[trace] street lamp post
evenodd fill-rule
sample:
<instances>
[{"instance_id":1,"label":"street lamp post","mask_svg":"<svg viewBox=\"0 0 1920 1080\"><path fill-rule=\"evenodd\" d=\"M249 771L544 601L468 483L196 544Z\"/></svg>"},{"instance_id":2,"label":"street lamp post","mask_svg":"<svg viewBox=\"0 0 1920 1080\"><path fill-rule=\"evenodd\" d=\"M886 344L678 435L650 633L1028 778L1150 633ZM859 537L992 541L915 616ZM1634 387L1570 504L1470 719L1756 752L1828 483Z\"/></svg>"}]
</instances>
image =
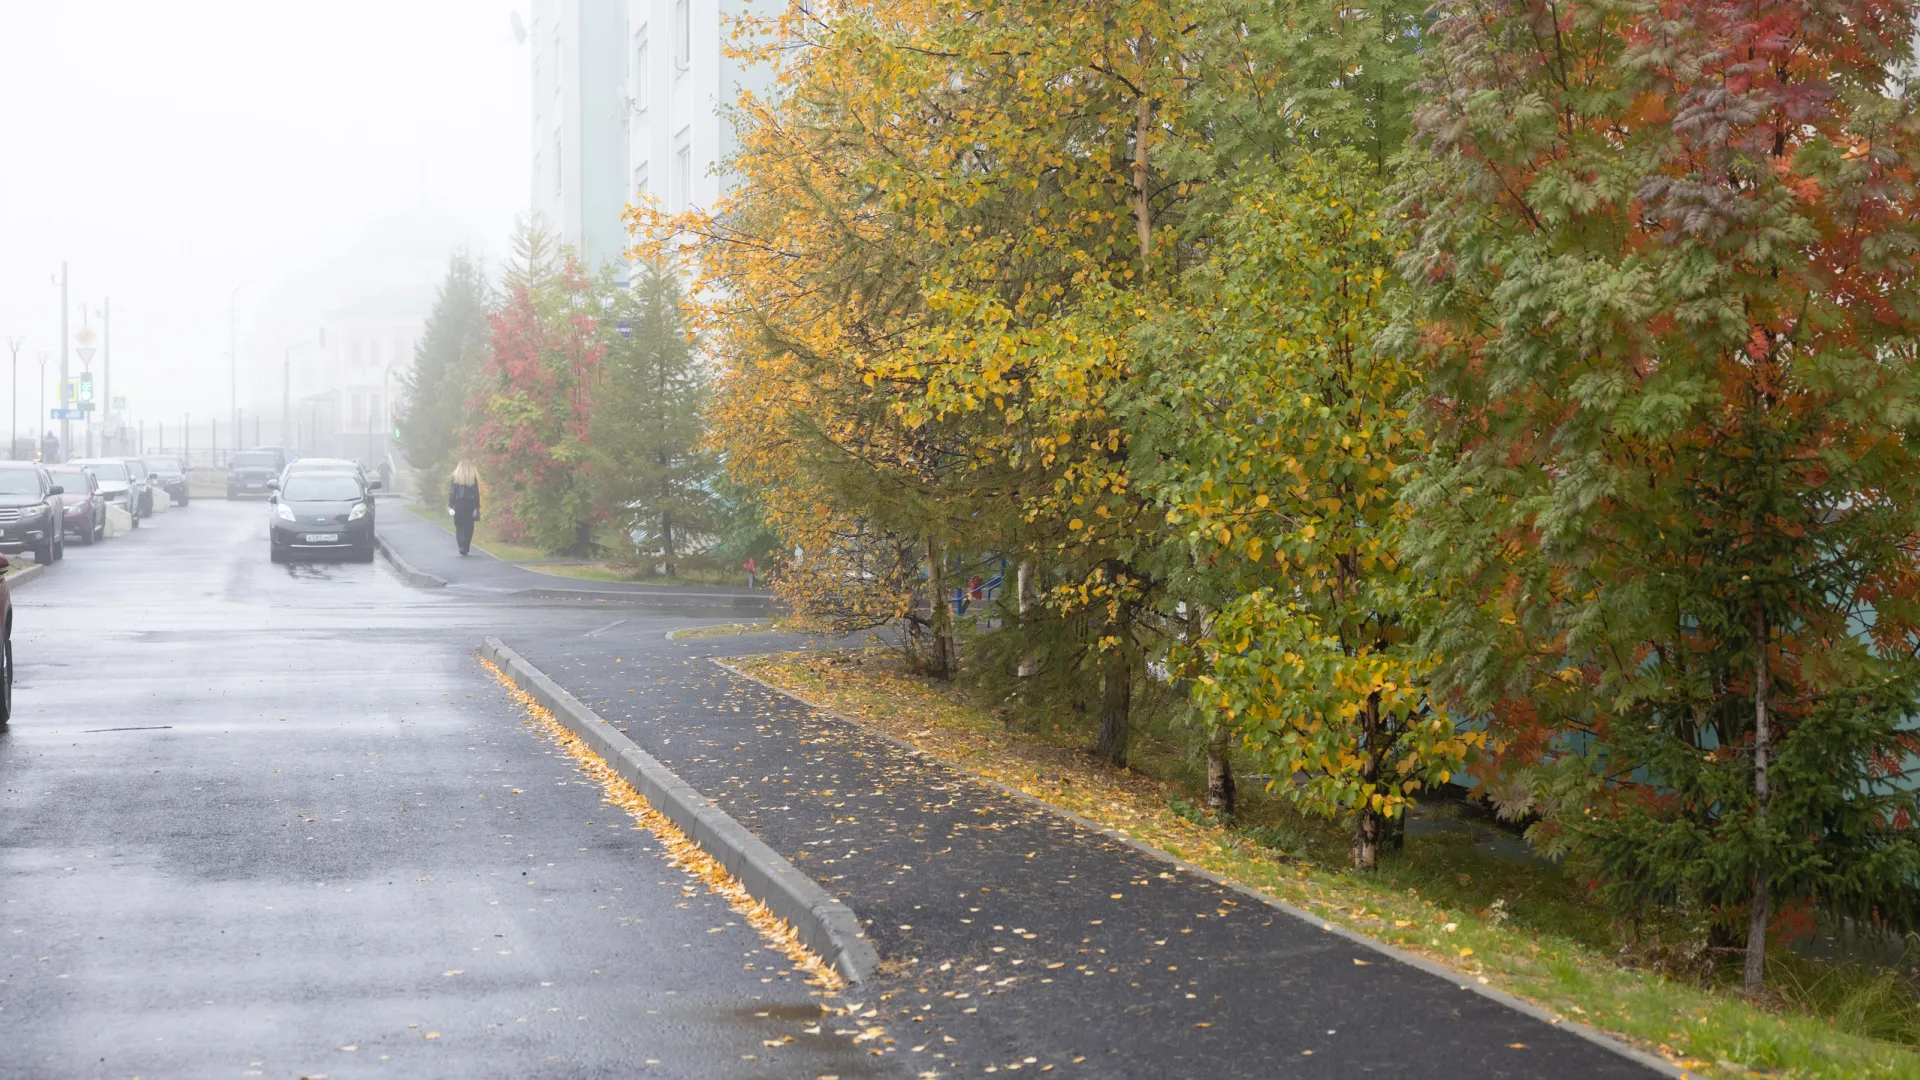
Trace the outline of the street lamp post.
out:
<instances>
[{"instance_id":1,"label":"street lamp post","mask_svg":"<svg viewBox=\"0 0 1920 1080\"><path fill-rule=\"evenodd\" d=\"M68 358L69 336L68 263L63 259L58 283L61 293L61 352L60 375L62 393L61 446L62 454L70 454L70 422L66 417L65 391L69 377L69 362Z\"/></svg>"},{"instance_id":2,"label":"street lamp post","mask_svg":"<svg viewBox=\"0 0 1920 1080\"><path fill-rule=\"evenodd\" d=\"M111 340L110 323L111 309L110 298L105 298L101 312L103 321L102 336L103 369L101 393L96 406L106 425L102 430L100 451L103 455L107 453L106 441L113 433L111 382ZM89 415L88 419L90 432L93 417Z\"/></svg>"},{"instance_id":3,"label":"street lamp post","mask_svg":"<svg viewBox=\"0 0 1920 1080\"><path fill-rule=\"evenodd\" d=\"M235 437L234 448L238 450L239 440L240 411L237 402L237 317L236 312L237 294L244 285L235 285L230 292L229 309L230 351L230 417L234 424Z\"/></svg>"},{"instance_id":4,"label":"street lamp post","mask_svg":"<svg viewBox=\"0 0 1920 1080\"><path fill-rule=\"evenodd\" d=\"M40 372L39 386L40 390L40 407L38 415L45 415L47 411L46 406L46 370L49 357L49 353L43 350L38 353ZM35 436L35 460L42 459L44 452L44 440Z\"/></svg>"},{"instance_id":5,"label":"street lamp post","mask_svg":"<svg viewBox=\"0 0 1920 1080\"><path fill-rule=\"evenodd\" d=\"M12 460L17 452L18 434L17 380L18 354L24 340L24 335L13 335L6 338L11 354L11 367L12 389L10 393L12 404L12 427L7 457Z\"/></svg>"}]
</instances>

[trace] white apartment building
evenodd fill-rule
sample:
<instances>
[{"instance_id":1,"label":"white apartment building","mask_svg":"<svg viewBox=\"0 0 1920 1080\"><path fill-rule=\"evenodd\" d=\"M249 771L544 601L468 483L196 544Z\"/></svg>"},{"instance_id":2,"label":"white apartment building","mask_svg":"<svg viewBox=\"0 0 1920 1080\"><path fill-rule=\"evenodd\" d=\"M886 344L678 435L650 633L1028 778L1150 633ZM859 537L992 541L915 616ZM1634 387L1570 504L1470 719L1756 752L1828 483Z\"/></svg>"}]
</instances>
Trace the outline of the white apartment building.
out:
<instances>
[{"instance_id":1,"label":"white apartment building","mask_svg":"<svg viewBox=\"0 0 1920 1080\"><path fill-rule=\"evenodd\" d=\"M627 202L626 0L534 0L527 32L531 63L532 155L530 205L589 266L620 265L626 245L621 213Z\"/></svg>"},{"instance_id":2,"label":"white apartment building","mask_svg":"<svg viewBox=\"0 0 1920 1080\"><path fill-rule=\"evenodd\" d=\"M628 240L621 212L644 193L672 212L711 203L726 191L727 180L718 167L736 149L731 109L744 89L763 94L771 84L771 73L727 56L725 46L739 16L777 14L788 0L534 0L527 35L531 54L533 107L532 209L542 214L590 266L623 265Z\"/></svg>"},{"instance_id":3,"label":"white apartment building","mask_svg":"<svg viewBox=\"0 0 1920 1080\"><path fill-rule=\"evenodd\" d=\"M305 367L305 380L311 389L295 401L293 422L296 445L306 452L362 460L370 469L394 451L392 433L394 403L400 392L399 382L411 369L415 346L424 332L425 314L432 304L433 290L425 286L412 289L395 288L362 297L349 305L326 313L323 322L326 345Z\"/></svg>"}]
</instances>

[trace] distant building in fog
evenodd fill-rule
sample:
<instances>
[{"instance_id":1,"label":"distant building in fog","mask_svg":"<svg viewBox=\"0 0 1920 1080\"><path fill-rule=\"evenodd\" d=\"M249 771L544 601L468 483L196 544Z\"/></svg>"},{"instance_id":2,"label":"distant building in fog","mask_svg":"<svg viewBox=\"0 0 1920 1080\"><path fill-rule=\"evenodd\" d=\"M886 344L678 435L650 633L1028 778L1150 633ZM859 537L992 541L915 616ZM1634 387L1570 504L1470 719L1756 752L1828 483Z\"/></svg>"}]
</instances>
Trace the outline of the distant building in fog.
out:
<instances>
[{"instance_id":1,"label":"distant building in fog","mask_svg":"<svg viewBox=\"0 0 1920 1080\"><path fill-rule=\"evenodd\" d=\"M368 295L323 315L326 345L312 361L298 366L294 424L299 447L317 455L359 459L371 469L391 451L398 458L392 435L394 404L410 366L435 294L430 286L411 288L393 287Z\"/></svg>"},{"instance_id":2,"label":"distant building in fog","mask_svg":"<svg viewBox=\"0 0 1920 1080\"><path fill-rule=\"evenodd\" d=\"M724 41L732 33L732 20L743 14L772 15L784 8L779 0L534 0L528 34L532 75L532 209L542 214L590 266L620 265L628 240L621 212L643 192L672 212L714 202L729 186L714 166L732 156L737 144L729 111L744 88L763 93L771 84L771 73L725 55Z\"/></svg>"}]
</instances>

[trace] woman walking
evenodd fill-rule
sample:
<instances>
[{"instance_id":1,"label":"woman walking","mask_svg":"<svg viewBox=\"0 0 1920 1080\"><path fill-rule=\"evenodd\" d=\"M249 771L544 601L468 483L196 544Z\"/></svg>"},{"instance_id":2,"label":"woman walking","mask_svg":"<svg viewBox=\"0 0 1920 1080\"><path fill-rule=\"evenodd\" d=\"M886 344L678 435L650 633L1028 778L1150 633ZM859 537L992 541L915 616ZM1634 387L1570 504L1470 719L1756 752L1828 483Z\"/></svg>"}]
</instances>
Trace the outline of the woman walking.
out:
<instances>
[{"instance_id":1,"label":"woman walking","mask_svg":"<svg viewBox=\"0 0 1920 1080\"><path fill-rule=\"evenodd\" d=\"M474 530L480 511L480 491L477 470L469 459L462 458L452 474L448 497L448 508L455 518L457 543L460 555L468 555Z\"/></svg>"}]
</instances>

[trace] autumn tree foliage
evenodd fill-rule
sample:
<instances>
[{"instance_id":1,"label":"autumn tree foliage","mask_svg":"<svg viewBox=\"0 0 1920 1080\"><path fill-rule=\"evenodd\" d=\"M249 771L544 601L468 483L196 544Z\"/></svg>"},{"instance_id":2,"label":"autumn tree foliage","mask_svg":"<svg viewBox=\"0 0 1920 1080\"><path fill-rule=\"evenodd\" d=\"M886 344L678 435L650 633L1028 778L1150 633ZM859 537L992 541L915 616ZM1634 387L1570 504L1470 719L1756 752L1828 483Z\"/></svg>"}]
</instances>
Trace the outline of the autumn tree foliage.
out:
<instances>
[{"instance_id":1,"label":"autumn tree foliage","mask_svg":"<svg viewBox=\"0 0 1920 1080\"><path fill-rule=\"evenodd\" d=\"M1403 471L1424 448L1404 401L1418 379L1407 358L1379 346L1388 318L1390 243L1383 235L1384 182L1360 152L1329 148L1244 181L1209 263L1187 275L1184 309L1158 320L1161 332L1146 336L1161 362L1135 416L1143 482L1165 502L1167 522L1183 531L1196 563L1185 595L1206 612L1180 657L1210 728L1232 732L1271 775L1300 778L1281 791L1309 810L1353 822L1353 864L1370 869L1394 838L1412 798L1451 780L1486 733L1461 731L1425 687L1435 659L1418 638L1435 592L1399 555L1410 515L1399 497Z\"/></svg>"},{"instance_id":2,"label":"autumn tree foliage","mask_svg":"<svg viewBox=\"0 0 1920 1080\"><path fill-rule=\"evenodd\" d=\"M1920 245L1920 123L1899 79L1910 63L1915 5L1901 0L1586 2L1478 0L1446 6L1430 30L1417 138L1402 181L1411 248L1400 263L1414 303L1398 340L1419 358L1432 448L1409 492L1418 522L1407 534L1417 573L1441 583L1447 605L1428 638L1445 662L1434 678L1453 704L1487 718L1508 746L1495 783L1512 811L1545 813L1544 837L1590 868L1603 894L1625 908L1674 904L1745 931L1748 988L1760 988L1770 912L1791 899L1900 929L1920 918L1920 864L1913 777L1920 577L1915 565L1920 299L1911 286Z\"/></svg>"},{"instance_id":3,"label":"autumn tree foliage","mask_svg":"<svg viewBox=\"0 0 1920 1080\"><path fill-rule=\"evenodd\" d=\"M499 309L489 315L488 354L475 380L468 405L474 417L471 440L484 462L483 472L493 492L492 507L546 550L584 551L591 543L591 529L599 513L593 498L589 445L594 383L603 352L590 281L571 254L558 249L536 221L523 225L504 284L505 297Z\"/></svg>"}]
</instances>

